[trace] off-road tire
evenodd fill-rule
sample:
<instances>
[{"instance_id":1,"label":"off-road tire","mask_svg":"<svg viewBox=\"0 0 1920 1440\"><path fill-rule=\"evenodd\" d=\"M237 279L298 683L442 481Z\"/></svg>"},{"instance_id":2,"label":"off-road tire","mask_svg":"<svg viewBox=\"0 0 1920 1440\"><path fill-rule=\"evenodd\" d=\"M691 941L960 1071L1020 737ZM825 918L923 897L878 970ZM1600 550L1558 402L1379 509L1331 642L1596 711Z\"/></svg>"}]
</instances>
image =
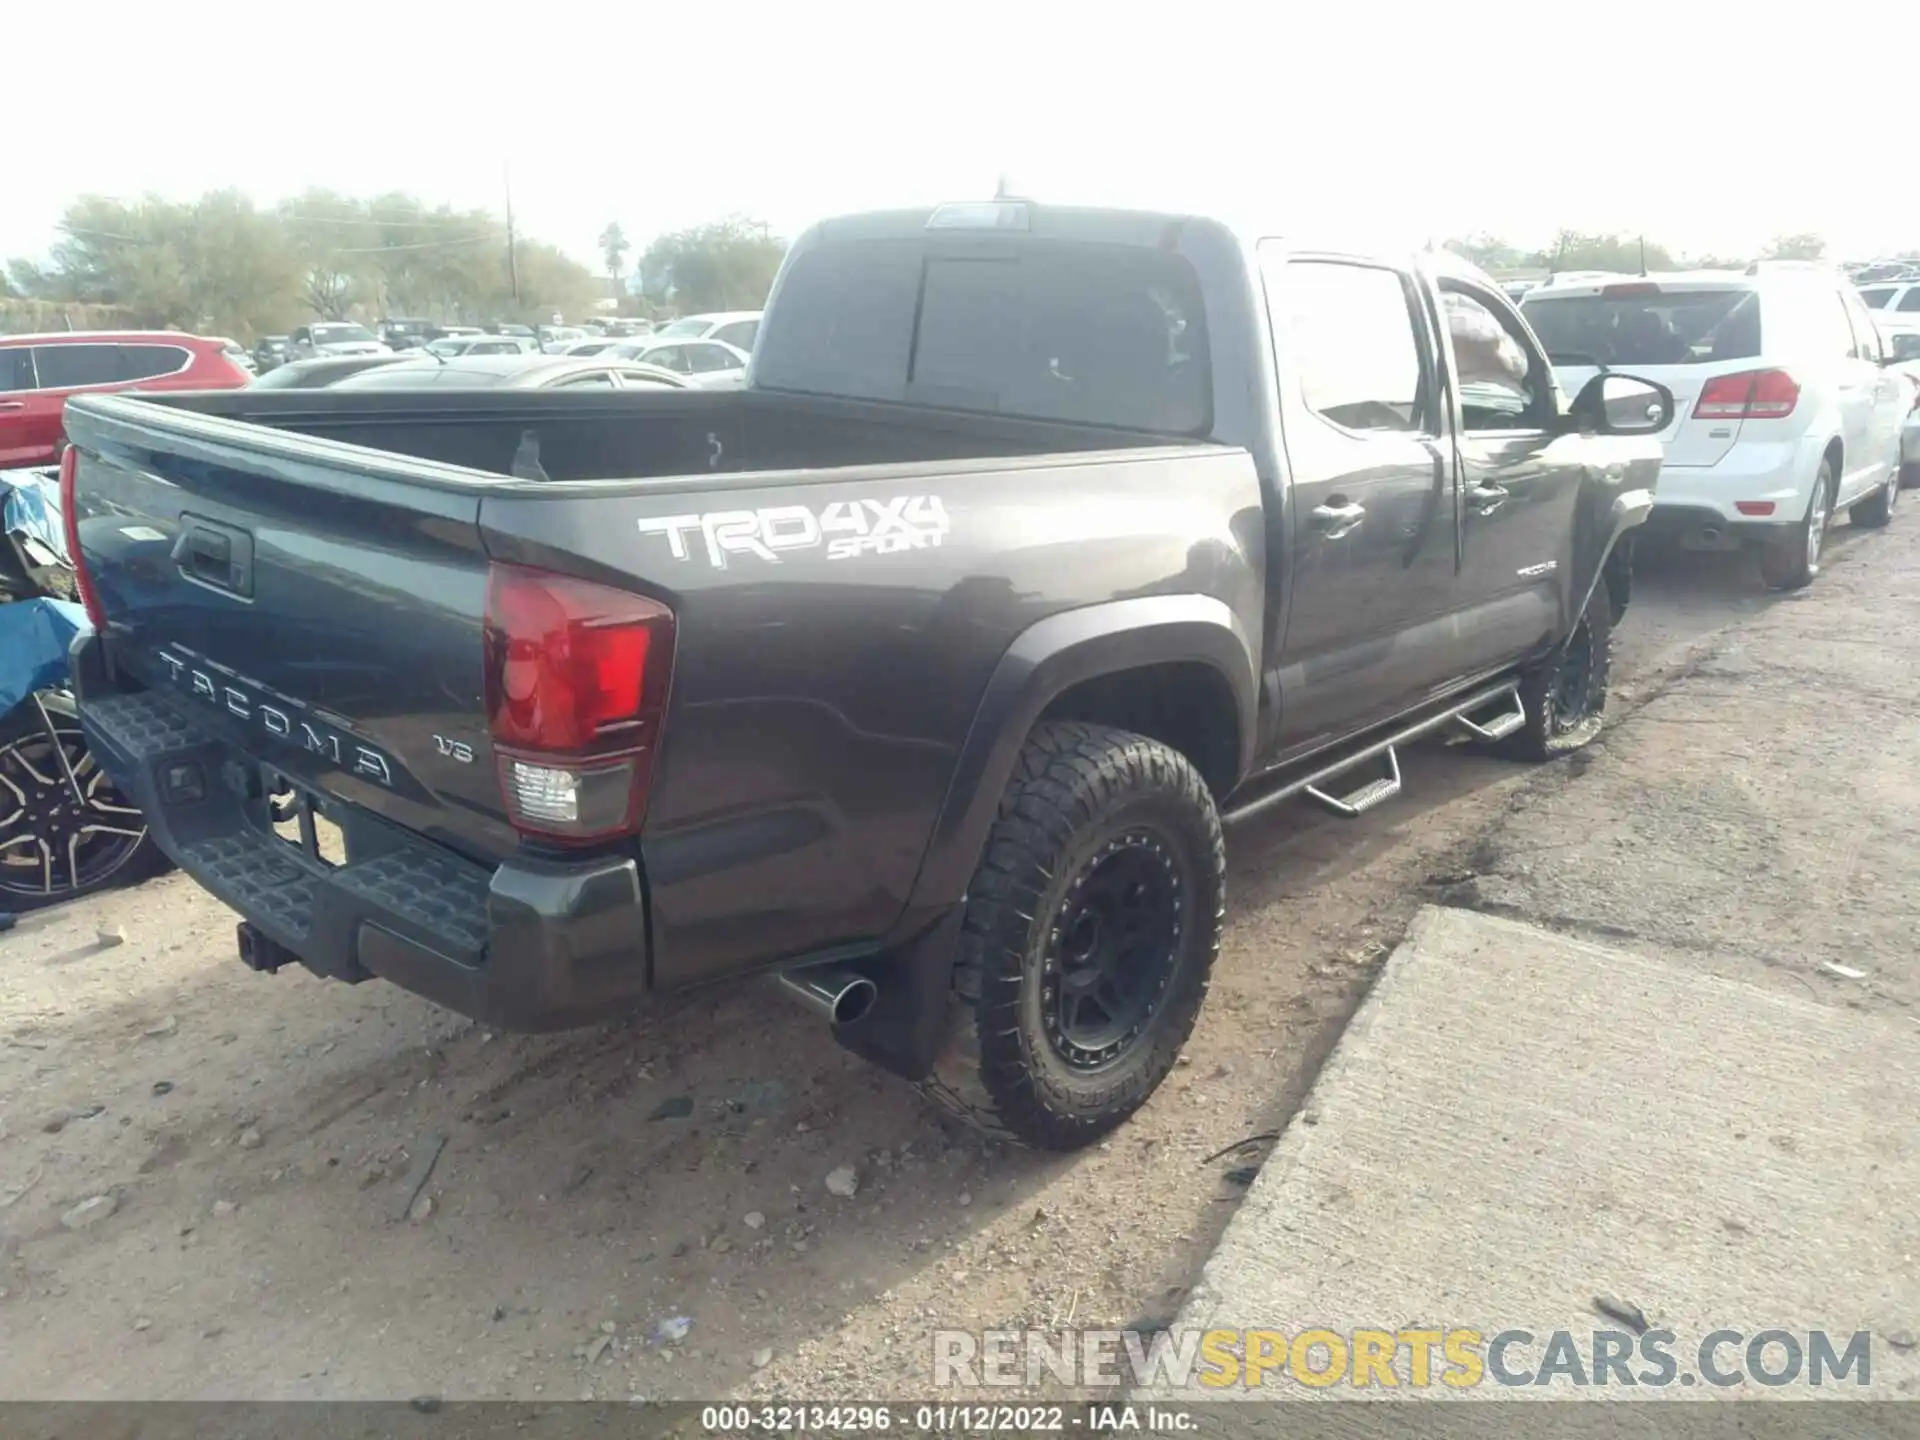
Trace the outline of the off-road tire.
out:
<instances>
[{"instance_id":1,"label":"off-road tire","mask_svg":"<svg viewBox=\"0 0 1920 1440\"><path fill-rule=\"evenodd\" d=\"M932 1074L920 1087L931 1100L985 1133L1054 1152L1078 1149L1118 1127L1148 1099L1176 1063L1205 999L1224 917L1225 861L1220 822L1212 795L1189 759L1166 745L1123 730L1061 721L1038 726L1021 751L966 898L949 1032ZM1174 880L1173 935L1155 997L1131 1041L1100 1068L1076 1069L1060 1054L1048 1031L1046 957L1059 940L1056 923L1104 855L1120 844L1147 850Z\"/></svg>"},{"instance_id":2,"label":"off-road tire","mask_svg":"<svg viewBox=\"0 0 1920 1440\"><path fill-rule=\"evenodd\" d=\"M1517 760L1544 761L1578 750L1592 741L1602 729L1610 677L1612 605L1604 583L1596 585L1571 633L1551 655L1523 675L1518 691L1527 718L1518 730L1494 743L1494 752ZM1576 713L1566 714L1568 699L1575 701Z\"/></svg>"},{"instance_id":3,"label":"off-road tire","mask_svg":"<svg viewBox=\"0 0 1920 1440\"><path fill-rule=\"evenodd\" d=\"M1848 511L1850 522L1864 528L1883 528L1891 522L1896 512L1901 482L1897 466L1886 482L1869 496L1851 506Z\"/></svg>"},{"instance_id":4,"label":"off-road tire","mask_svg":"<svg viewBox=\"0 0 1920 1440\"><path fill-rule=\"evenodd\" d=\"M1760 552L1760 570L1763 581L1774 590L1794 590L1803 588L1819 575L1819 555L1830 520L1835 483L1831 461L1823 458L1814 490L1810 496L1807 515L1784 538L1769 543ZM1817 542L1812 534L1817 510L1820 514L1820 532Z\"/></svg>"}]
</instances>

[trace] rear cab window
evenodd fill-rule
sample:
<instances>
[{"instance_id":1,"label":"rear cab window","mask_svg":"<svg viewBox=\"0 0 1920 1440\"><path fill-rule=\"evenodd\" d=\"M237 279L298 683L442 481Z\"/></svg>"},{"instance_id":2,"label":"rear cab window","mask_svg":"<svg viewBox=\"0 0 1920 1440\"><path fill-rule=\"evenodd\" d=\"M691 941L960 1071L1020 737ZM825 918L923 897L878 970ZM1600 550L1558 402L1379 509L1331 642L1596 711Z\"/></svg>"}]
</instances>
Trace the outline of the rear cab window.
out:
<instances>
[{"instance_id":1,"label":"rear cab window","mask_svg":"<svg viewBox=\"0 0 1920 1440\"><path fill-rule=\"evenodd\" d=\"M1571 294L1529 293L1521 308L1552 363L1559 365L1645 366L1704 364L1758 357L1762 343L1762 311L1759 292L1747 286L1665 288L1654 282L1624 282L1595 292Z\"/></svg>"},{"instance_id":2,"label":"rear cab window","mask_svg":"<svg viewBox=\"0 0 1920 1440\"><path fill-rule=\"evenodd\" d=\"M1208 433L1212 420L1205 319L1198 278L1185 258L1172 251L1091 241L1024 238L968 247L909 240L827 241L797 257L782 283L779 323L758 343L756 385L766 388L927 405L983 413L1195 436Z\"/></svg>"}]
</instances>

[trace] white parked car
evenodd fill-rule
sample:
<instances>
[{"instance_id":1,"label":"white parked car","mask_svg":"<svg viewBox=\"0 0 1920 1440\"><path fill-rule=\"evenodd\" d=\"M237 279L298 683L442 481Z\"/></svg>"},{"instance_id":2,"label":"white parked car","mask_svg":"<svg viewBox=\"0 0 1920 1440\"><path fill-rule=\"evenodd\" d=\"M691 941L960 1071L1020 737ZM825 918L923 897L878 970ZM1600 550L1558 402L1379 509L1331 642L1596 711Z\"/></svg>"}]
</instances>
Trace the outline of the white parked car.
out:
<instances>
[{"instance_id":1,"label":"white parked car","mask_svg":"<svg viewBox=\"0 0 1920 1440\"><path fill-rule=\"evenodd\" d=\"M737 388L744 384L749 356L739 348L715 339L674 339L663 334L636 340L617 342L600 352L602 356L635 360L667 369L685 377L690 385L699 388Z\"/></svg>"},{"instance_id":2,"label":"white parked car","mask_svg":"<svg viewBox=\"0 0 1920 1440\"><path fill-rule=\"evenodd\" d=\"M1859 285L1858 292L1863 303L1874 312L1874 317L1882 332L1888 335L1903 333L1920 335L1920 282L1885 281Z\"/></svg>"},{"instance_id":3,"label":"white parked car","mask_svg":"<svg viewBox=\"0 0 1920 1440\"><path fill-rule=\"evenodd\" d=\"M467 356L532 354L539 351L538 342L531 337L476 332L471 334L445 335L430 342L422 348L425 353L445 359Z\"/></svg>"},{"instance_id":4,"label":"white parked car","mask_svg":"<svg viewBox=\"0 0 1920 1440\"><path fill-rule=\"evenodd\" d=\"M1626 369L1670 387L1677 413L1662 434L1666 452L1648 530L1677 536L1688 548L1755 548L1768 584L1797 589L1818 574L1821 547L1834 512L1847 510L1857 525L1880 526L1890 521L1898 498L1902 428L1914 398L1911 383L1888 367L1893 358L1862 299L1836 268L1764 261L1743 272L1707 271L1556 281L1527 293L1521 307L1570 393L1602 369Z\"/></svg>"},{"instance_id":5,"label":"white parked car","mask_svg":"<svg viewBox=\"0 0 1920 1440\"><path fill-rule=\"evenodd\" d=\"M649 339L714 339L730 345L743 352L751 353L755 343L762 312L715 312L684 317L659 328Z\"/></svg>"}]
</instances>

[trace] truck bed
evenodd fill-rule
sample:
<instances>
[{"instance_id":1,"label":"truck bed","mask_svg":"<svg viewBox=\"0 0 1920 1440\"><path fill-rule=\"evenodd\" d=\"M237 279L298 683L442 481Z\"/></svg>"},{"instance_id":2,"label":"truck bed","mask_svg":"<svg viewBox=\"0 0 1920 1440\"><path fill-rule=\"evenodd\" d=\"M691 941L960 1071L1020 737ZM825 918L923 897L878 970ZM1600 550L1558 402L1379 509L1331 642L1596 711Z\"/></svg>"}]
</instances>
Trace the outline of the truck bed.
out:
<instances>
[{"instance_id":1,"label":"truck bed","mask_svg":"<svg viewBox=\"0 0 1920 1440\"><path fill-rule=\"evenodd\" d=\"M821 470L879 464L915 464L1159 446L1166 437L1135 432L764 391L465 391L338 391L320 390L210 392L150 397L143 402L211 419L239 422L501 476L516 475L515 456L537 455L540 472L553 480L614 480L752 473Z\"/></svg>"}]
</instances>

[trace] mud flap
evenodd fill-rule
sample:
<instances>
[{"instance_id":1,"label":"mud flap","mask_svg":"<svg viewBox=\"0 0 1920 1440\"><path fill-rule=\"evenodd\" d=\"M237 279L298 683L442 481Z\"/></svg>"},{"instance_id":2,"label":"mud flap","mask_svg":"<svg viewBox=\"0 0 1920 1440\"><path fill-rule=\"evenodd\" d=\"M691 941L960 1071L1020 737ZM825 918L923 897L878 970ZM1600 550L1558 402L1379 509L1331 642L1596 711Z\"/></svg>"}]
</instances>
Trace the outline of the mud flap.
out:
<instances>
[{"instance_id":1,"label":"mud flap","mask_svg":"<svg viewBox=\"0 0 1920 1440\"><path fill-rule=\"evenodd\" d=\"M957 903L920 935L889 954L853 966L874 980L879 990L872 1008L856 1023L834 1028L835 1039L851 1052L913 1083L930 1075L946 1032L946 1024L953 999L952 982L965 906Z\"/></svg>"}]
</instances>

